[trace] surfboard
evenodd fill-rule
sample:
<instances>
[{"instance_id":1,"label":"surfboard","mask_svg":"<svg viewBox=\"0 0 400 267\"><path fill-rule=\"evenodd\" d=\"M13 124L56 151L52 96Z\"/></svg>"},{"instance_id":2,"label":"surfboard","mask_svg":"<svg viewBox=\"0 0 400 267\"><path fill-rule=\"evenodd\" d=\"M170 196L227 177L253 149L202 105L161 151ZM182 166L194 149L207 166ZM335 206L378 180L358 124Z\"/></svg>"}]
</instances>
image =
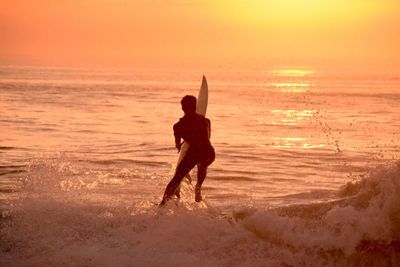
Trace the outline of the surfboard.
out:
<instances>
[{"instance_id":1,"label":"surfboard","mask_svg":"<svg viewBox=\"0 0 400 267\"><path fill-rule=\"evenodd\" d=\"M208 103L208 86L207 81L205 76L203 74L201 86L199 91L197 99L196 112L197 113L204 116L206 115ZM184 142L181 148L176 166L180 163L186 154L189 147L189 146L190 145L185 142ZM191 178L189 172L185 177L189 179L191 182Z\"/></svg>"},{"instance_id":2,"label":"surfboard","mask_svg":"<svg viewBox=\"0 0 400 267\"><path fill-rule=\"evenodd\" d=\"M203 74L202 83L199 92L197 100L196 113L197 113L201 115L206 116L207 109L208 103L208 84L205 76Z\"/></svg>"}]
</instances>

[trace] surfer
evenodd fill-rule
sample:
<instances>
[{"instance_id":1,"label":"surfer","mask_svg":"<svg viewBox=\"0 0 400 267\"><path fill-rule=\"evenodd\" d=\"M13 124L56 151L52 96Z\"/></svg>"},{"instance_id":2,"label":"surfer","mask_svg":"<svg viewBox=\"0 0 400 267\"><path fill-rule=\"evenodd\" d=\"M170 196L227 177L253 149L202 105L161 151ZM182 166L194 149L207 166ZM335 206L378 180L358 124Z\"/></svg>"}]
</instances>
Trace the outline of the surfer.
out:
<instances>
[{"instance_id":1,"label":"surfer","mask_svg":"<svg viewBox=\"0 0 400 267\"><path fill-rule=\"evenodd\" d=\"M179 153L183 143L181 139L190 145L185 156L176 168L175 174L167 186L162 200L159 206L164 206L167 201L175 194L179 195L178 189L182 180L187 173L197 165L197 182L195 188L195 201L198 202L202 200L201 191L201 187L206 176L208 166L215 160L215 152L210 141L211 127L210 120L202 115L196 113L196 97L187 95L181 99L182 110L184 111L184 115L173 127L175 139L175 145Z\"/></svg>"}]
</instances>

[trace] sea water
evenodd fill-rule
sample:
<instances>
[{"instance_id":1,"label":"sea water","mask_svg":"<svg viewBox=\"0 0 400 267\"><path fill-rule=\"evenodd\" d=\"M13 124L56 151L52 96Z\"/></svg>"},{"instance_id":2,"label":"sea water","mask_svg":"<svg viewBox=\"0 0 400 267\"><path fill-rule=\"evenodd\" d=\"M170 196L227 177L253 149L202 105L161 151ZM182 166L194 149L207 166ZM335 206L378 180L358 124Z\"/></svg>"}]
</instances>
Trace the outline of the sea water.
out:
<instances>
[{"instance_id":1,"label":"sea water","mask_svg":"<svg viewBox=\"0 0 400 267\"><path fill-rule=\"evenodd\" d=\"M126 69L105 69L2 66L0 74L0 266L368 266L400 266L400 74L387 72L346 72L299 68L246 70ZM211 139L216 151L216 161L210 166L203 188L204 203L194 203L193 184L183 182L181 200L172 200L163 210L157 207L166 186L173 174L178 155L174 145L172 126L182 115L180 100L186 94L197 95L203 73L207 76L209 85L209 101L207 117L211 119Z\"/></svg>"}]
</instances>

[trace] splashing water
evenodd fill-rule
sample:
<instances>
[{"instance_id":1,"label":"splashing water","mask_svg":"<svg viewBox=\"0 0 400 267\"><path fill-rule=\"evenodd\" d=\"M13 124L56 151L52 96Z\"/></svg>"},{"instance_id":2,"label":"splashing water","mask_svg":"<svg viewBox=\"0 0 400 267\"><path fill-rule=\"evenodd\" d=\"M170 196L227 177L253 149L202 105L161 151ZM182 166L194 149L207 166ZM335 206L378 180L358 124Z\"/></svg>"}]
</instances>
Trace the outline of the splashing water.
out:
<instances>
[{"instance_id":1,"label":"splashing water","mask_svg":"<svg viewBox=\"0 0 400 267\"><path fill-rule=\"evenodd\" d=\"M46 161L33 165L25 178L17 200L13 201L9 212L2 217L1 250L13 259L2 263L29 266L45 265L68 266L156 266L160 265L169 266L226 266L282 266L317 265L334 266L397 265L400 259L400 184L400 162L392 166L378 167L362 179L345 185L336 192L337 199L333 201L276 208L243 205L224 209L210 207L183 200L177 203L172 202L164 209L160 209L150 201L128 201L123 197L116 195L111 199L97 198L101 191L93 189L104 177L89 181L82 178L76 168L69 162Z\"/></svg>"}]
</instances>

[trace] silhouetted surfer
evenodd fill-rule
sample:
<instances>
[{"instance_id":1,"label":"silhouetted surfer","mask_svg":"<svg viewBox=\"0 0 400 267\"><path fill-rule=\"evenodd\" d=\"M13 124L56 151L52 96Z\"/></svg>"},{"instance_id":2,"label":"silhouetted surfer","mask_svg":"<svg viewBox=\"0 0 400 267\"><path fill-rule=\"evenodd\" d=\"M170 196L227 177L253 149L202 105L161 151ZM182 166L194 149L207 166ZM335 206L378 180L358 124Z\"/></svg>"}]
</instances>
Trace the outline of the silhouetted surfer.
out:
<instances>
[{"instance_id":1,"label":"silhouetted surfer","mask_svg":"<svg viewBox=\"0 0 400 267\"><path fill-rule=\"evenodd\" d=\"M179 152L183 143L181 139L190 145L185 156L178 165L174 176L167 186L162 200L159 206L163 206L175 193L185 175L193 168L197 165L198 169L197 176L197 183L195 187L195 201L198 202L202 200L201 191L201 187L206 175L208 166L215 160L215 153L209 139L211 132L210 120L196 113L196 97L187 95L181 99L182 110L183 110L185 114L174 126L175 145Z\"/></svg>"}]
</instances>

